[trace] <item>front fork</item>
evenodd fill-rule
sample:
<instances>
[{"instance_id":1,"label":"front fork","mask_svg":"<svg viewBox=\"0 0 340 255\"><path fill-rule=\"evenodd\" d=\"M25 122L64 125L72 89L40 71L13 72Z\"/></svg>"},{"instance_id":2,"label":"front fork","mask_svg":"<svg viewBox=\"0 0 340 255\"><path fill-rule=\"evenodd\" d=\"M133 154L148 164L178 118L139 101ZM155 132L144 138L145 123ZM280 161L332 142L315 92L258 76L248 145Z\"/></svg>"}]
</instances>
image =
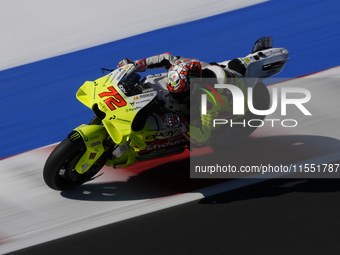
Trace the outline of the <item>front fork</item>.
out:
<instances>
[{"instance_id":1,"label":"front fork","mask_svg":"<svg viewBox=\"0 0 340 255\"><path fill-rule=\"evenodd\" d=\"M70 141L76 143L81 143L86 149L85 151L77 163L75 167L76 173L83 174L89 170L99 160L102 155L103 157L106 150L105 146L105 142L108 136L106 129L102 126L94 123L89 125L84 124L74 129L68 136Z\"/></svg>"}]
</instances>

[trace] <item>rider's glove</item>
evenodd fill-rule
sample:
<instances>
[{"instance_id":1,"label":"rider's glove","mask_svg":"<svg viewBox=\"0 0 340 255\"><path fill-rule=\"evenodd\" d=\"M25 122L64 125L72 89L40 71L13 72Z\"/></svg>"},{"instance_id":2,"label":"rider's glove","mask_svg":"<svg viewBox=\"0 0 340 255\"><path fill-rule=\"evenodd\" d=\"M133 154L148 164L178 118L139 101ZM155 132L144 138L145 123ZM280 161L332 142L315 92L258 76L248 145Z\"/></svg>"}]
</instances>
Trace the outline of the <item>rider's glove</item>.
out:
<instances>
[{"instance_id":1,"label":"rider's glove","mask_svg":"<svg viewBox=\"0 0 340 255\"><path fill-rule=\"evenodd\" d=\"M184 133L188 131L188 126L187 122L183 117L182 119L179 115L171 113L166 113L168 114L164 114L162 118L163 120L164 125L168 128L178 128L180 132Z\"/></svg>"},{"instance_id":2,"label":"rider's glove","mask_svg":"<svg viewBox=\"0 0 340 255\"><path fill-rule=\"evenodd\" d=\"M118 68L129 64L134 63L128 58L124 58L126 59L122 59L121 62L120 60L117 66Z\"/></svg>"},{"instance_id":3,"label":"rider's glove","mask_svg":"<svg viewBox=\"0 0 340 255\"><path fill-rule=\"evenodd\" d=\"M143 72L145 71L147 66L146 65L146 59L140 59L142 60L137 60L133 63L135 63L137 67L137 71L139 72Z\"/></svg>"}]
</instances>

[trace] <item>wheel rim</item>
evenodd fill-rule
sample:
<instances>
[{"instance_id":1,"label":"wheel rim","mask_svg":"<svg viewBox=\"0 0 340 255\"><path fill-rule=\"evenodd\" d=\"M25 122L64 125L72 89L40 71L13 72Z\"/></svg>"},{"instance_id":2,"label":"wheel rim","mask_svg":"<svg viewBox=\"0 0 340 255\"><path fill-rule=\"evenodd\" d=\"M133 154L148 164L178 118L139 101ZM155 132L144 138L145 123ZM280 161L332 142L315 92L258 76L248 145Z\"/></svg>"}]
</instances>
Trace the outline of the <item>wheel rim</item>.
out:
<instances>
[{"instance_id":1,"label":"wheel rim","mask_svg":"<svg viewBox=\"0 0 340 255\"><path fill-rule=\"evenodd\" d=\"M80 176L80 174L76 172L75 167L77 163L83 154L81 151L78 151L66 159L59 171L59 176L69 182L77 182L83 179L81 174Z\"/></svg>"}]
</instances>

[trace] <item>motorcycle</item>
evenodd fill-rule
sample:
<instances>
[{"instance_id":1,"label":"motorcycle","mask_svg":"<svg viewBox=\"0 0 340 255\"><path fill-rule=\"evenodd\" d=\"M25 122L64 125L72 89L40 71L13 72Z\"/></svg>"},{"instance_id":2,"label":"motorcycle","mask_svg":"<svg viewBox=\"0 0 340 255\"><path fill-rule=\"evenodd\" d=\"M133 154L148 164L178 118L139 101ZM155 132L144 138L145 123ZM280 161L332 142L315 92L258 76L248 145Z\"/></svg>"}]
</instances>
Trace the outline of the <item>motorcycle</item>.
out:
<instances>
[{"instance_id":1,"label":"motorcycle","mask_svg":"<svg viewBox=\"0 0 340 255\"><path fill-rule=\"evenodd\" d=\"M169 128L160 128L161 116L168 111L166 104L158 96L163 92L155 86L150 86L150 78L146 77L142 78L139 71L139 66L130 64L110 71L110 73L94 81L86 81L79 89L76 94L78 100L93 111L95 116L88 124L83 124L75 128L52 152L44 165L43 176L45 183L54 190L67 190L75 188L94 178L104 165L120 168L132 165L137 161L148 160L183 152L190 148L190 144L177 127ZM261 81L281 71L288 59L288 51L283 48L273 48L271 37L261 38L255 43L252 53L245 57L219 63L215 67L219 68L224 77L224 67L228 67L238 72L242 76L252 78L252 83L247 86L254 86L254 96L264 109L269 106L270 97L267 88ZM249 130L240 136L247 137L253 130ZM247 112L244 118L252 118L251 113Z\"/></svg>"}]
</instances>

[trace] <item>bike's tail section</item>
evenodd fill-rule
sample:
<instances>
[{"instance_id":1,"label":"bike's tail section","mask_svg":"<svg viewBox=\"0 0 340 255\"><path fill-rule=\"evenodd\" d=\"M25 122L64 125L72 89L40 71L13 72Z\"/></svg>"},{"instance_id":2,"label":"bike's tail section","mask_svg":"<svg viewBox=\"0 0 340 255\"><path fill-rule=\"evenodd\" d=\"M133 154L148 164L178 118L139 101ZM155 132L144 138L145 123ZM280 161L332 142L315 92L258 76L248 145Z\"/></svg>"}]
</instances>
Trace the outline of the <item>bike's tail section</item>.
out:
<instances>
[{"instance_id":1,"label":"bike's tail section","mask_svg":"<svg viewBox=\"0 0 340 255\"><path fill-rule=\"evenodd\" d=\"M252 53L244 57L239 58L228 61L221 62L219 64L227 67L239 73L246 78L250 78L254 79L254 84L262 81L272 76L281 72L286 63L289 59L289 53L287 49L283 48L274 48L272 45L273 42L272 37L263 37L256 41L253 47Z\"/></svg>"},{"instance_id":2,"label":"bike's tail section","mask_svg":"<svg viewBox=\"0 0 340 255\"><path fill-rule=\"evenodd\" d=\"M288 60L289 53L287 49L281 48L271 48L259 51L258 51L247 56L243 58L240 58L241 62L245 65L246 69L245 78L257 78L258 83L259 82L276 74L282 71L284 66Z\"/></svg>"},{"instance_id":3,"label":"bike's tail section","mask_svg":"<svg viewBox=\"0 0 340 255\"><path fill-rule=\"evenodd\" d=\"M263 37L257 40L254 45L253 48L252 53L254 53L263 50L268 49L273 47L273 41L272 36L268 37Z\"/></svg>"}]
</instances>

